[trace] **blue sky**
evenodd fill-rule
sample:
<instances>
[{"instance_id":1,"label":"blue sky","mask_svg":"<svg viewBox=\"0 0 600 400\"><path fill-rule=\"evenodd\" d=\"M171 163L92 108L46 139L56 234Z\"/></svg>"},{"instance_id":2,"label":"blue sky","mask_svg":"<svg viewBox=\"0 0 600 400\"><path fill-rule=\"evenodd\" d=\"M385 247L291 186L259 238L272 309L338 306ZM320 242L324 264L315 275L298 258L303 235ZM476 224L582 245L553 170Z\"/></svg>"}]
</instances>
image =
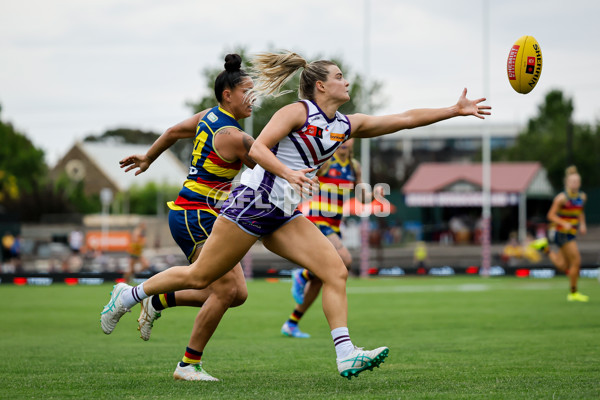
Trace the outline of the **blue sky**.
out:
<instances>
[{"instance_id":1,"label":"blue sky","mask_svg":"<svg viewBox=\"0 0 600 400\"><path fill-rule=\"evenodd\" d=\"M470 97L489 96L495 113L487 123L524 123L535 113L545 94L556 87L575 100L575 121L593 123L600 119L600 79L595 71L600 71L600 2L589 0L554 1L490 0L490 93L483 93L482 0L428 0L414 1L370 0L370 60L365 64L363 31L365 0L292 2L263 0L218 2L183 0L168 1L146 0L0 0L0 99L3 120L9 120L46 152L47 161L52 164L78 139L116 127L132 127L160 132L191 114L184 102L199 98L205 89L202 73L203 68L222 66L223 53L242 45L254 53L273 48L294 50L310 60L316 57L340 57L355 71L364 71L367 64L371 78L382 82L385 105L376 114L394 113L417 107L441 107L454 104L464 86L468 88ZM520 95L513 91L506 78L506 59L511 46L521 35L533 35L541 45L544 61L540 82L529 95ZM478 123L474 118L447 123Z\"/></svg>"}]
</instances>

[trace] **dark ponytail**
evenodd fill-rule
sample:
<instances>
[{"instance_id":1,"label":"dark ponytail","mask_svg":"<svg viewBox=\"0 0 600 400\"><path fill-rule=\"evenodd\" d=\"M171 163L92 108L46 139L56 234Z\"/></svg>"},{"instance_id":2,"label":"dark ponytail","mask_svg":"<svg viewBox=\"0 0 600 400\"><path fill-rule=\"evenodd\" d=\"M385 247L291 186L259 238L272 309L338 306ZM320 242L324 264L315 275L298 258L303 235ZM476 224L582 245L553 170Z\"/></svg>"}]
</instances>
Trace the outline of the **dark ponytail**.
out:
<instances>
[{"instance_id":1,"label":"dark ponytail","mask_svg":"<svg viewBox=\"0 0 600 400\"><path fill-rule=\"evenodd\" d=\"M228 54L225 58L225 62L224 66L225 70L220 73L215 80L214 90L216 98L218 102L222 102L222 94L225 89L233 89L242 82L243 78L249 75L241 68L242 63L242 59L240 55L236 54Z\"/></svg>"}]
</instances>

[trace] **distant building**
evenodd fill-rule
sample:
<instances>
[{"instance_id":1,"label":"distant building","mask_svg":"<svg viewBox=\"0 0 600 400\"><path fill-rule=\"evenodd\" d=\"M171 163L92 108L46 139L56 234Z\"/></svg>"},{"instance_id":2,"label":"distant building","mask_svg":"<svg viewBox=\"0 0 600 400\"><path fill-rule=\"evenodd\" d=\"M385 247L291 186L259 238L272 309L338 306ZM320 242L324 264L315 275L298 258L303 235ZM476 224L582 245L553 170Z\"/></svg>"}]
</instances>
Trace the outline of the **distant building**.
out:
<instances>
[{"instance_id":1,"label":"distant building","mask_svg":"<svg viewBox=\"0 0 600 400\"><path fill-rule=\"evenodd\" d=\"M134 170L125 174L124 169L120 168L119 161L125 157L134 154L145 154L150 146L109 142L76 142L50 172L50 178L55 179L65 174L74 181L84 181L84 194L89 195L99 194L106 187L114 193L127 191L134 185L143 186L151 182L162 185L176 186L181 184L187 176L187 169L176 156L167 150L157 159L153 163L147 171L135 177Z\"/></svg>"},{"instance_id":2,"label":"distant building","mask_svg":"<svg viewBox=\"0 0 600 400\"><path fill-rule=\"evenodd\" d=\"M421 163L402 189L407 207L418 207L432 210L437 208L437 212L428 212L421 222L423 225L430 224L442 226L455 217L466 219L473 218L475 223L481 214L482 200L482 165L478 163ZM521 242L525 240L528 228L528 221L532 221L541 210L545 213L553 196L553 191L545 170L539 162L491 163L491 188L492 224L497 233L496 238L504 239L508 232L500 232L501 228L518 231Z\"/></svg>"},{"instance_id":3,"label":"distant building","mask_svg":"<svg viewBox=\"0 0 600 400\"><path fill-rule=\"evenodd\" d=\"M372 160L373 182L388 182L394 189L404 183L419 164L423 162L471 162L481 156L481 152L483 128L482 124L487 122L473 121L467 124L459 124L448 121L437 124L401 131L373 139L371 154ZM492 150L512 146L522 129L520 125L504 123L489 124Z\"/></svg>"}]
</instances>

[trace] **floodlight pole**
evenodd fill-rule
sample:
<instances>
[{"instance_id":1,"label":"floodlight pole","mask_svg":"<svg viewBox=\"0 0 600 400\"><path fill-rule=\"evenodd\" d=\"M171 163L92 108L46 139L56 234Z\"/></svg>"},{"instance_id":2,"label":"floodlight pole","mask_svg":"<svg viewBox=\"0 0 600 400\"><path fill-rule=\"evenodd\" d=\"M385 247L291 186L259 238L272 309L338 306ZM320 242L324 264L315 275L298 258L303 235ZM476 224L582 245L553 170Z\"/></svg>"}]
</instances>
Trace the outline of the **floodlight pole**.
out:
<instances>
[{"instance_id":1,"label":"floodlight pole","mask_svg":"<svg viewBox=\"0 0 600 400\"><path fill-rule=\"evenodd\" d=\"M485 121L483 125L482 150L482 214L481 237L482 247L481 276L489 276L491 263L491 161L491 157L490 130L489 121ZM489 0L483 0L483 83L484 95L490 102L490 56L489 52L490 36Z\"/></svg>"},{"instance_id":2,"label":"floodlight pole","mask_svg":"<svg viewBox=\"0 0 600 400\"><path fill-rule=\"evenodd\" d=\"M364 97L363 95L365 113L369 115L371 106L370 95L367 91L368 87L370 70L370 0L364 0L364 10L363 54L364 70L363 89ZM361 238L360 255L360 276L364 277L368 276L370 254L369 243L369 215L361 216L360 233ZM367 187L370 182L370 144L369 139L363 138L361 141L361 159L362 181Z\"/></svg>"}]
</instances>

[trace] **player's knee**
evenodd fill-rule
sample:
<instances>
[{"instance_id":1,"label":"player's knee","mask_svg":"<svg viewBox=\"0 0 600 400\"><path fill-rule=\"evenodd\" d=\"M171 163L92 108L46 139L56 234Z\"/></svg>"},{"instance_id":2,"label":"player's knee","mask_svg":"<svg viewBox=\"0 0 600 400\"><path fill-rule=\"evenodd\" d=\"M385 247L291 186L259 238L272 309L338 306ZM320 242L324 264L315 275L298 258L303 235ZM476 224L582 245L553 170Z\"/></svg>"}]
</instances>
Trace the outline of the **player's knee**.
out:
<instances>
[{"instance_id":1,"label":"player's knee","mask_svg":"<svg viewBox=\"0 0 600 400\"><path fill-rule=\"evenodd\" d=\"M220 302L227 307L235 307L239 306L243 304L247 298L247 290L245 285L237 285L233 280L227 284L221 285L215 289L215 294Z\"/></svg>"},{"instance_id":2,"label":"player's knee","mask_svg":"<svg viewBox=\"0 0 600 400\"><path fill-rule=\"evenodd\" d=\"M579 254L574 254L569 257L568 258L568 263L570 267L574 267L579 268L581 264L581 258Z\"/></svg>"},{"instance_id":3,"label":"player's knee","mask_svg":"<svg viewBox=\"0 0 600 400\"><path fill-rule=\"evenodd\" d=\"M183 276L180 277L185 283L187 289L192 289L201 290L206 288L213 282L208 279L200 266L200 264L197 259L190 267L182 268L183 272Z\"/></svg>"},{"instance_id":4,"label":"player's knee","mask_svg":"<svg viewBox=\"0 0 600 400\"><path fill-rule=\"evenodd\" d=\"M191 289L201 290L206 288L211 284L208 280L201 276L197 276L193 274L189 274L189 276L187 280L188 284L188 288Z\"/></svg>"},{"instance_id":5,"label":"player's knee","mask_svg":"<svg viewBox=\"0 0 600 400\"><path fill-rule=\"evenodd\" d=\"M348 270L344 263L340 262L341 263L336 263L332 270L333 279L337 281L343 281L345 285L345 283L348 277Z\"/></svg>"},{"instance_id":6,"label":"player's knee","mask_svg":"<svg viewBox=\"0 0 600 400\"><path fill-rule=\"evenodd\" d=\"M235 297L232 302L231 301L230 307L236 307L240 306L246 302L248 295L247 287L244 284L243 287L237 287L236 289L236 293Z\"/></svg>"}]
</instances>

